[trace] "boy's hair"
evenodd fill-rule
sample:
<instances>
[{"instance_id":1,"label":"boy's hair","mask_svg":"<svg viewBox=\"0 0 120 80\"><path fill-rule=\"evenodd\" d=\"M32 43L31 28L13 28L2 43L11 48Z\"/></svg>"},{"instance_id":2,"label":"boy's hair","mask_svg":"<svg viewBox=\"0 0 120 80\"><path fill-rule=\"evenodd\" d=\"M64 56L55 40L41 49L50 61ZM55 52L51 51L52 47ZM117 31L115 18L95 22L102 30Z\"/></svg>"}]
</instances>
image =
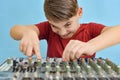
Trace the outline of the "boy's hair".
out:
<instances>
[{"instance_id":1,"label":"boy's hair","mask_svg":"<svg viewBox=\"0 0 120 80\"><path fill-rule=\"evenodd\" d=\"M78 5L77 0L45 0L44 5L44 11L47 19L50 20L54 21L55 22L63 21L67 20L72 17L76 15L78 10Z\"/></svg>"}]
</instances>

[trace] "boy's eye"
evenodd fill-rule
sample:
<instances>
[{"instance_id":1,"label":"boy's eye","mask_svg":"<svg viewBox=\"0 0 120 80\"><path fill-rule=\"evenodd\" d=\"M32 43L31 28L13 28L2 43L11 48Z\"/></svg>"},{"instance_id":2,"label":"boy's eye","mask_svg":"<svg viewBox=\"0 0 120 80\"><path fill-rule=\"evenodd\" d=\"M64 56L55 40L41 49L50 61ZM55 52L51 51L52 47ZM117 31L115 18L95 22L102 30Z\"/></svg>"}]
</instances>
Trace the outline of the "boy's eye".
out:
<instances>
[{"instance_id":1,"label":"boy's eye","mask_svg":"<svg viewBox=\"0 0 120 80\"><path fill-rule=\"evenodd\" d=\"M50 26L53 27L53 28L58 29L56 26L52 25Z\"/></svg>"},{"instance_id":2,"label":"boy's eye","mask_svg":"<svg viewBox=\"0 0 120 80\"><path fill-rule=\"evenodd\" d=\"M71 25L71 23L68 23L64 26L67 27Z\"/></svg>"},{"instance_id":3,"label":"boy's eye","mask_svg":"<svg viewBox=\"0 0 120 80\"><path fill-rule=\"evenodd\" d=\"M50 26L55 28L55 26L53 25Z\"/></svg>"}]
</instances>

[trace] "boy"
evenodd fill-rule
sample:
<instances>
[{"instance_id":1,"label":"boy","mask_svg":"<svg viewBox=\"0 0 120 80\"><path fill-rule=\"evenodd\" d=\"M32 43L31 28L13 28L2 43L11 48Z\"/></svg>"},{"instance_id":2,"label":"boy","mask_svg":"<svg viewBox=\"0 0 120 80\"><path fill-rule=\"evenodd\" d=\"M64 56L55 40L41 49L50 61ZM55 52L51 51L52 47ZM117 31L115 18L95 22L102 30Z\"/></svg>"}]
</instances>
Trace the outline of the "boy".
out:
<instances>
[{"instance_id":1,"label":"boy","mask_svg":"<svg viewBox=\"0 0 120 80\"><path fill-rule=\"evenodd\" d=\"M78 23L79 18L81 18L82 14L82 8L79 8L77 2L77 0L45 0L44 7L45 14L48 20L48 21L33 25L25 26L17 25L12 28L10 33L12 37L16 40L21 40L20 45L20 49L26 56L31 57L35 53L37 57L37 59L41 59L40 51L39 46L39 40L46 39L48 44L47 56L52 58L54 57L58 57L62 58L63 61L67 61L77 59L81 57L82 58L91 58L95 57L95 52L116 44L120 43L120 26L109 27L103 26L105 25L95 23L81 24Z\"/></svg>"}]
</instances>

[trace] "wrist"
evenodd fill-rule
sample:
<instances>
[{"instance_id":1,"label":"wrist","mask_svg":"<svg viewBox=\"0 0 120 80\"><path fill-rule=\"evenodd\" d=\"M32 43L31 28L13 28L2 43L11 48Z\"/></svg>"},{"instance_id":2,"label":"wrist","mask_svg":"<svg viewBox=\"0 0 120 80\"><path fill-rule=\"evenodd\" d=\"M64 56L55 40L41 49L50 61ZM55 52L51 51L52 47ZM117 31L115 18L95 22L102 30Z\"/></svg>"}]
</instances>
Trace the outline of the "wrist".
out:
<instances>
[{"instance_id":1,"label":"wrist","mask_svg":"<svg viewBox=\"0 0 120 80\"><path fill-rule=\"evenodd\" d=\"M21 38L23 38L25 36L30 37L28 36L33 36L31 37L36 36L38 37L38 35L34 30L28 29L23 33Z\"/></svg>"},{"instance_id":2,"label":"wrist","mask_svg":"<svg viewBox=\"0 0 120 80\"><path fill-rule=\"evenodd\" d=\"M90 55L93 55L96 51L97 53L97 48L95 44L91 42L87 42L87 43L89 46L87 47L90 47Z\"/></svg>"}]
</instances>

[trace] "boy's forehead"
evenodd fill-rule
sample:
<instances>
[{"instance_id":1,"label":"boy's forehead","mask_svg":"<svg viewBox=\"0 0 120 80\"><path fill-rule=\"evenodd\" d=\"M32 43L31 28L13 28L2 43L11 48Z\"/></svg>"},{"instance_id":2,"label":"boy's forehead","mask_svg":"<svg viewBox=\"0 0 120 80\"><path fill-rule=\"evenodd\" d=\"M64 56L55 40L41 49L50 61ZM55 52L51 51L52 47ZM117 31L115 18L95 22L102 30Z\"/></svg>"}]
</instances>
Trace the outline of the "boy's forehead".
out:
<instances>
[{"instance_id":1,"label":"boy's forehead","mask_svg":"<svg viewBox=\"0 0 120 80\"><path fill-rule=\"evenodd\" d=\"M57 22L49 20L49 23L53 25L60 25L58 24L63 25L64 25L68 23L69 22L73 22L75 20L72 18L68 19L70 20L60 21Z\"/></svg>"},{"instance_id":2,"label":"boy's forehead","mask_svg":"<svg viewBox=\"0 0 120 80\"><path fill-rule=\"evenodd\" d=\"M76 20L77 15L76 15L72 17L67 20L61 21L57 21L57 22L50 20L48 20L50 24L55 24L53 25L58 24L65 24L69 22L74 22L75 18Z\"/></svg>"},{"instance_id":3,"label":"boy's forehead","mask_svg":"<svg viewBox=\"0 0 120 80\"><path fill-rule=\"evenodd\" d=\"M58 21L60 22L49 21L50 24L55 25L64 25L69 22L71 21L69 20L65 21Z\"/></svg>"}]
</instances>

